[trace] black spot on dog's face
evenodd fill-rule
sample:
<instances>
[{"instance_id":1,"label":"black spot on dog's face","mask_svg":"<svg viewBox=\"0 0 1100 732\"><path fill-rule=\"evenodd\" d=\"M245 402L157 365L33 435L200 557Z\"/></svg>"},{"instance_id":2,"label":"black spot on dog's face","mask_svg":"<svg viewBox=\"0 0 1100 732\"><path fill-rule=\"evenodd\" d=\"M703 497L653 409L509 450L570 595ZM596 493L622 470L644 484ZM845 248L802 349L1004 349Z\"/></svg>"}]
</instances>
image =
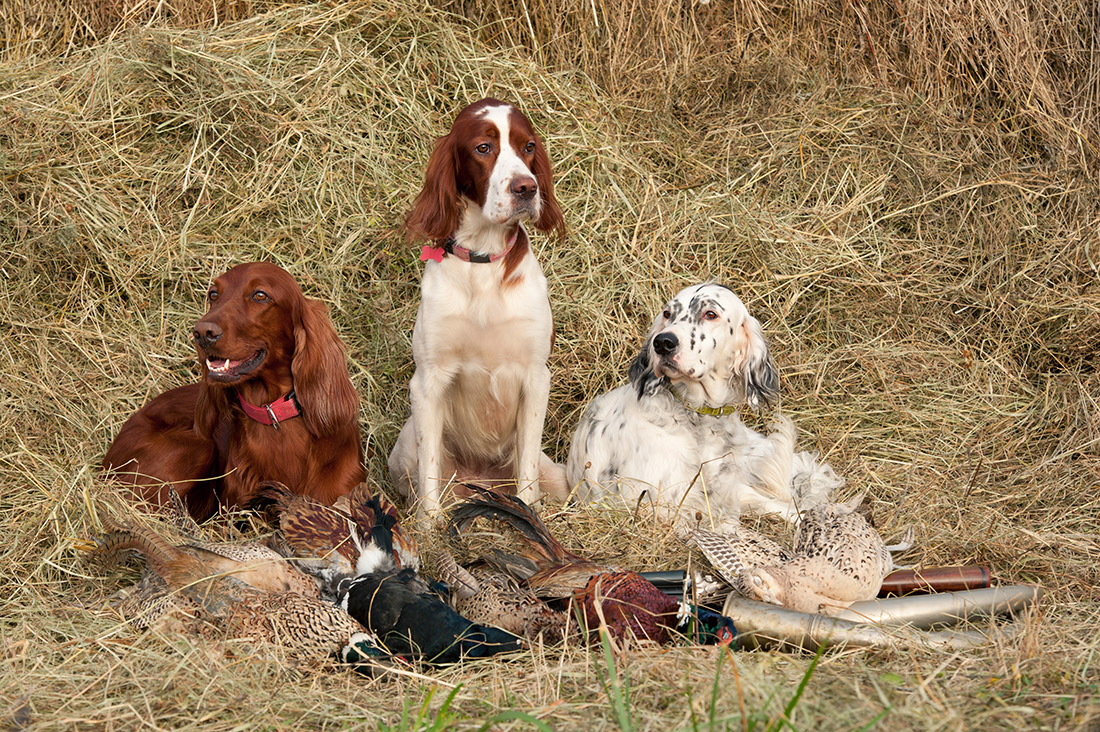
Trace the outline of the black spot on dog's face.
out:
<instances>
[{"instance_id":1,"label":"black spot on dog's face","mask_svg":"<svg viewBox=\"0 0 1100 732\"><path fill-rule=\"evenodd\" d=\"M661 341L679 344L673 349L662 348L660 355L651 346L649 356L650 364L656 372L674 381L685 378L698 379L711 372L722 359L723 343L732 343L737 324L731 321L729 315L744 311L740 302L728 288L709 284L684 289L666 304L651 331L651 345L655 337L667 335L675 337ZM718 329L728 331L724 335Z\"/></svg>"},{"instance_id":2,"label":"black spot on dog's face","mask_svg":"<svg viewBox=\"0 0 1100 732\"><path fill-rule=\"evenodd\" d=\"M652 336L646 340L641 350L630 365L628 374L630 382L636 387L639 398L655 392L662 384L667 383L667 379L656 374L653 367Z\"/></svg>"},{"instance_id":3,"label":"black spot on dog's face","mask_svg":"<svg viewBox=\"0 0 1100 732\"><path fill-rule=\"evenodd\" d=\"M631 366L631 380L641 398L673 383L690 385L715 403L730 403L743 399L755 408L770 401L776 392L777 376L758 322L749 313L739 298L727 287L712 282L686 288L675 295L655 318L645 346ZM661 346L660 353L654 348L655 342Z\"/></svg>"}]
</instances>

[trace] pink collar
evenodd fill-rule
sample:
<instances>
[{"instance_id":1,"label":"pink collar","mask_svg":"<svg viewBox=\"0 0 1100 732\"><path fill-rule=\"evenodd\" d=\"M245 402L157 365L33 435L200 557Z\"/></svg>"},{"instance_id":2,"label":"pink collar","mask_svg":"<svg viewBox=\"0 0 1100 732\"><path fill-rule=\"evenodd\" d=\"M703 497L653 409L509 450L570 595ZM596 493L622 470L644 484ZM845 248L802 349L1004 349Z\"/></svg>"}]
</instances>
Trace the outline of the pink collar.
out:
<instances>
[{"instance_id":1,"label":"pink collar","mask_svg":"<svg viewBox=\"0 0 1100 732\"><path fill-rule=\"evenodd\" d=\"M291 390L288 394L268 404L261 406L252 405L238 392L238 400L241 407L248 417L257 422L279 429L279 422L302 415L296 400L295 392Z\"/></svg>"},{"instance_id":2,"label":"pink collar","mask_svg":"<svg viewBox=\"0 0 1100 732\"><path fill-rule=\"evenodd\" d=\"M433 260L438 262L442 261L443 257L449 254L461 260L474 263L492 263L498 261L507 255L517 241L519 230L518 225L515 231L508 240L505 250L498 254L488 254L472 251L457 244L453 237L446 239L440 247L424 246L420 257L421 261Z\"/></svg>"}]
</instances>

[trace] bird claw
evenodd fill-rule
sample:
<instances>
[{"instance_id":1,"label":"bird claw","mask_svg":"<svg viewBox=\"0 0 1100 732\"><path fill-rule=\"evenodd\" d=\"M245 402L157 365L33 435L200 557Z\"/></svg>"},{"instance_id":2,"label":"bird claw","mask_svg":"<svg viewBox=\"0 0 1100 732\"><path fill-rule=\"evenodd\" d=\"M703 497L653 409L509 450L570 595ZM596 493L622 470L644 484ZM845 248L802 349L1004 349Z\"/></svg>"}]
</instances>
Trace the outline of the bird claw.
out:
<instances>
[{"instance_id":1,"label":"bird claw","mask_svg":"<svg viewBox=\"0 0 1100 732\"><path fill-rule=\"evenodd\" d=\"M914 545L915 539L915 531L914 527L910 526L906 530L901 539L898 543L892 544L885 547L889 552L903 552L909 550Z\"/></svg>"}]
</instances>

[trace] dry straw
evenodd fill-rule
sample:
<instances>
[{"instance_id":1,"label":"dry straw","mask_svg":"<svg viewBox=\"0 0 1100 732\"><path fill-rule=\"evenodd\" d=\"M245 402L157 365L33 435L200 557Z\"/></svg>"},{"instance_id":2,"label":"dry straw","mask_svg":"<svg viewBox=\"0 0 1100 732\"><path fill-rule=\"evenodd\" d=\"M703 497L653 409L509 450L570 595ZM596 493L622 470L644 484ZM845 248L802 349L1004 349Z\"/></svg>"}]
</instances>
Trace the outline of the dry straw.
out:
<instances>
[{"instance_id":1,"label":"dry straw","mask_svg":"<svg viewBox=\"0 0 1100 732\"><path fill-rule=\"evenodd\" d=\"M563 460L580 411L594 394L618 383L660 303L685 284L712 278L733 286L763 323L784 376L784 408L798 422L804 446L816 448L869 500L888 537L913 524L920 544L905 560L927 564L989 562L1002 582L1041 582L1051 593L1022 636L954 656L827 654L791 714L799 729L858 729L879 717L888 729L1088 728L1096 720L1099 494L1100 212L1093 173L1097 70L1080 35L1096 25L1083 6L985 8L969 37L958 36L960 8L847 4L842 7L653 3L651 30L643 34L641 6L598 3L454 6L468 15L364 1L279 7L238 21L193 30L138 22L60 56L24 47L0 68L0 305L3 410L0 414L0 578L0 715L41 728L309 728L400 723L405 698L413 719L433 685L413 678L382 681L289 668L276 651L121 627L101 603L133 575L89 566L73 546L95 531L96 465L124 418L153 395L195 377L189 333L210 277L240 261L263 257L290 269L311 296L326 300L348 348L372 477L382 483L385 457L405 415L420 264L399 230L433 141L462 105L487 93L519 102L548 141L571 234L563 244L536 237L558 324L546 449ZM603 655L577 645L438 672L442 682L462 685L444 713L463 729L508 709L525 711L557 729L606 728L618 723L599 674ZM630 680L630 717L638 727L678 729L705 718L719 657L713 649L628 649L614 661ZM645 512L547 506L550 528L569 548L641 570L685 566L689 550ZM723 658L717 702L732 729L742 728L739 709L775 725L811 659L747 652ZM441 687L426 706L429 717L441 710L449 690ZM1018 41L986 31L997 22Z\"/></svg>"}]
</instances>

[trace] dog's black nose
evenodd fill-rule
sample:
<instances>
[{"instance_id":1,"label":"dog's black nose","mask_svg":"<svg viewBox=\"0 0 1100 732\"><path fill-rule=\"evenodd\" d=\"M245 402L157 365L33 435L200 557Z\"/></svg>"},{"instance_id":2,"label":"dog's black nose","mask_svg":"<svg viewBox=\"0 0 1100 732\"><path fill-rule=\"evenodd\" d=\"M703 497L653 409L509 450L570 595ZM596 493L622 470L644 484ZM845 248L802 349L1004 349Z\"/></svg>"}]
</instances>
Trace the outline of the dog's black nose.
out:
<instances>
[{"instance_id":1,"label":"dog's black nose","mask_svg":"<svg viewBox=\"0 0 1100 732\"><path fill-rule=\"evenodd\" d=\"M201 347L206 349L213 345L222 337L223 333L221 327L214 323L199 321L194 327L193 333L196 343Z\"/></svg>"},{"instance_id":2,"label":"dog's black nose","mask_svg":"<svg viewBox=\"0 0 1100 732\"><path fill-rule=\"evenodd\" d=\"M510 186L510 191L514 196L523 200L531 200L537 192L538 188L537 182L534 178L526 176L520 176L513 179Z\"/></svg>"},{"instance_id":3,"label":"dog's black nose","mask_svg":"<svg viewBox=\"0 0 1100 732\"><path fill-rule=\"evenodd\" d=\"M678 339L673 333L662 333L654 337L653 342L653 348L658 355L664 356L674 352L678 346Z\"/></svg>"}]
</instances>

